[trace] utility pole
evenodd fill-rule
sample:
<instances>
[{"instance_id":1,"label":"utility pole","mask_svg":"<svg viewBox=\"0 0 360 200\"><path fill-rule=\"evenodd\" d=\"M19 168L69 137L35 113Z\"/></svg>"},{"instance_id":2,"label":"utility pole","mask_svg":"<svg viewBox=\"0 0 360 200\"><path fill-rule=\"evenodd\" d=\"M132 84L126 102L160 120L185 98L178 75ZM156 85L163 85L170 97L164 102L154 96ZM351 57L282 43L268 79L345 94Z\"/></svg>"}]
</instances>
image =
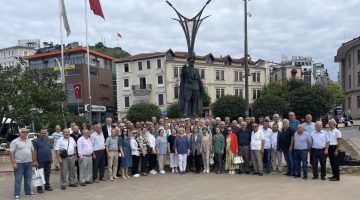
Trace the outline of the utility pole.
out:
<instances>
[{"instance_id":1,"label":"utility pole","mask_svg":"<svg viewBox=\"0 0 360 200\"><path fill-rule=\"evenodd\" d=\"M249 116L249 77L248 57L248 46L247 29L247 20L248 16L247 7L247 1L249 0L244 0L244 58L245 76L245 116Z\"/></svg>"}]
</instances>

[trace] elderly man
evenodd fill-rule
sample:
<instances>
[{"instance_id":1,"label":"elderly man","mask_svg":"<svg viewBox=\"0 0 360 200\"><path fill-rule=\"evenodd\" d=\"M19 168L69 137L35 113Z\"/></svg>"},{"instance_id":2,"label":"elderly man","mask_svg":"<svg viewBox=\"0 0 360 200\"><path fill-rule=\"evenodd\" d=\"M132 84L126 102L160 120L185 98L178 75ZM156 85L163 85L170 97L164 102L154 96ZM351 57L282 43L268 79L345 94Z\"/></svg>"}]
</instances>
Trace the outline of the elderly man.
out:
<instances>
[{"instance_id":1,"label":"elderly man","mask_svg":"<svg viewBox=\"0 0 360 200\"><path fill-rule=\"evenodd\" d=\"M105 141L104 136L101 129L101 124L96 124L95 126L95 130L96 131L91 134L90 139L93 145L94 154L93 165L93 178L95 183L98 183L100 179L100 181L107 181L104 177L105 165L105 158L106 160L105 153Z\"/></svg>"},{"instance_id":2,"label":"elderly man","mask_svg":"<svg viewBox=\"0 0 360 200\"><path fill-rule=\"evenodd\" d=\"M274 114L273 117L273 121L269 124L271 128L273 125L273 124L277 124L278 128L278 130L282 130L283 126L282 121L281 122L279 114Z\"/></svg>"},{"instance_id":3,"label":"elderly man","mask_svg":"<svg viewBox=\"0 0 360 200\"><path fill-rule=\"evenodd\" d=\"M271 159L270 161L271 155L271 142L272 130L273 129L269 128L269 122L268 120L264 120L263 122L263 126L260 130L264 133L265 140L264 147L264 161L267 175L268 174L271 172Z\"/></svg>"},{"instance_id":4,"label":"elderly man","mask_svg":"<svg viewBox=\"0 0 360 200\"><path fill-rule=\"evenodd\" d=\"M315 129L315 124L316 123L312 122L312 115L308 114L307 114L305 118L305 122L302 124L305 132L308 132L306 133L311 134Z\"/></svg>"},{"instance_id":5,"label":"elderly man","mask_svg":"<svg viewBox=\"0 0 360 200\"><path fill-rule=\"evenodd\" d=\"M55 131L52 135L52 136L54 140L54 145L56 145L59 138L60 139L62 136L63 138L63 132L62 134L60 125L56 125L55 127ZM54 163L56 172L57 171L59 170L59 163L57 157L58 156L54 156L54 161L53 159Z\"/></svg>"},{"instance_id":6,"label":"elderly man","mask_svg":"<svg viewBox=\"0 0 360 200\"><path fill-rule=\"evenodd\" d=\"M253 130L251 134L251 141L250 145L251 151L251 158L253 165L254 170L254 174L258 174L260 176L264 175L263 174L263 158L264 150L265 138L264 134L260 129L259 131L259 126L255 121L252 126L253 126Z\"/></svg>"},{"instance_id":7,"label":"elderly man","mask_svg":"<svg viewBox=\"0 0 360 200\"><path fill-rule=\"evenodd\" d=\"M287 167L287 173L283 175L291 176L294 176L295 174L294 168L293 151L293 146L294 140L293 142L294 133L293 129L290 128L289 124L289 120L285 119L283 121L283 128L282 132L279 137L279 146L283 153L284 157L286 161Z\"/></svg>"},{"instance_id":8,"label":"elderly man","mask_svg":"<svg viewBox=\"0 0 360 200\"><path fill-rule=\"evenodd\" d=\"M332 172L333 176L329 178L331 182L332 181L338 181L340 180L340 176L339 163L338 154L340 147L340 143L341 137L342 139L341 133L336 127L336 122L334 119L330 119L329 122L330 130L328 131L329 145L329 156Z\"/></svg>"},{"instance_id":9,"label":"elderly man","mask_svg":"<svg viewBox=\"0 0 360 200\"><path fill-rule=\"evenodd\" d=\"M238 152L240 156L244 159L244 163L240 165L239 174L246 172L246 174L249 174L250 172L250 149L251 135L251 131L247 129L247 124L244 120L240 125L240 128L236 133L238 144Z\"/></svg>"},{"instance_id":10,"label":"elderly man","mask_svg":"<svg viewBox=\"0 0 360 200\"><path fill-rule=\"evenodd\" d=\"M76 144L78 140L81 136L80 132L79 127L75 125L72 129L73 129L73 132L69 135L75 140ZM77 171L77 177L78 181L80 180L79 177L79 167L78 160L76 160L75 164Z\"/></svg>"},{"instance_id":11,"label":"elderly man","mask_svg":"<svg viewBox=\"0 0 360 200\"><path fill-rule=\"evenodd\" d=\"M238 125L237 120L233 120L231 124L232 132L235 133L240 129Z\"/></svg>"},{"instance_id":12,"label":"elderly man","mask_svg":"<svg viewBox=\"0 0 360 200\"><path fill-rule=\"evenodd\" d=\"M92 159L94 155L93 150L93 145L90 139L90 133L88 129L84 129L82 135L77 142L77 147L79 159L80 178L79 182L80 181L81 186L85 186L87 184L92 184L93 182L93 169L92 164L93 166L93 161Z\"/></svg>"},{"instance_id":13,"label":"elderly man","mask_svg":"<svg viewBox=\"0 0 360 200\"><path fill-rule=\"evenodd\" d=\"M289 115L289 125L292 130L293 128L293 131L297 130L297 126L300 124L299 120L297 120L294 112L289 112L288 117Z\"/></svg>"},{"instance_id":14,"label":"elderly man","mask_svg":"<svg viewBox=\"0 0 360 200\"><path fill-rule=\"evenodd\" d=\"M19 137L13 140L10 144L10 157L14 172L15 179L14 184L14 199L17 200L20 198L20 194L22 178L24 177L24 183L25 195L32 196L36 195L31 191L31 184L32 170L33 164L36 168L38 165L32 142L28 138L28 130L24 128L19 130Z\"/></svg>"},{"instance_id":15,"label":"elderly man","mask_svg":"<svg viewBox=\"0 0 360 200\"><path fill-rule=\"evenodd\" d=\"M248 117L245 117L245 121L247 124L247 129L251 131L252 131L252 123L250 117L246 116Z\"/></svg>"},{"instance_id":16,"label":"elderly man","mask_svg":"<svg viewBox=\"0 0 360 200\"><path fill-rule=\"evenodd\" d=\"M294 152L295 172L295 178L297 178L301 177L301 166L302 164L303 174L303 179L307 180L307 169L308 151L311 150L311 140L310 135L309 133L304 131L304 129L303 125L298 125L297 130L294 135Z\"/></svg>"},{"instance_id":17,"label":"elderly man","mask_svg":"<svg viewBox=\"0 0 360 200\"><path fill-rule=\"evenodd\" d=\"M50 181L49 183L50 177L52 160L52 155L51 146L50 142L48 138L48 133L46 129L41 129L38 137L34 144L34 148L36 155L37 160L39 167L37 168L42 168L44 169L45 183L45 190L48 191L53 191L53 190L50 186ZM44 193L43 187L42 186L38 186L37 188L37 192L40 193Z\"/></svg>"},{"instance_id":18,"label":"elderly man","mask_svg":"<svg viewBox=\"0 0 360 200\"><path fill-rule=\"evenodd\" d=\"M326 131L322 130L322 123L321 121L317 121L315 125L315 131L311 133L312 147L311 151L312 151L312 166L313 178L311 179L315 180L318 179L318 163L320 160L321 170L321 178L322 180L326 180L326 155L328 155L329 143L328 133Z\"/></svg>"},{"instance_id":19,"label":"elderly man","mask_svg":"<svg viewBox=\"0 0 360 200\"><path fill-rule=\"evenodd\" d=\"M111 132L111 136L107 138L105 143L107 155L108 157L108 167L109 177L110 181L114 181L113 180L118 178L116 174L117 174L118 168L119 147L118 142L118 138L117 134L116 129L112 129Z\"/></svg>"},{"instance_id":20,"label":"elderly man","mask_svg":"<svg viewBox=\"0 0 360 200\"><path fill-rule=\"evenodd\" d=\"M106 124L102 126L102 130L104 137L105 140L110 136L112 128L113 130L114 128L112 122L112 118L108 117L110 118L106 118Z\"/></svg>"},{"instance_id":21,"label":"elderly man","mask_svg":"<svg viewBox=\"0 0 360 200\"><path fill-rule=\"evenodd\" d=\"M273 171L277 170L278 174L282 172L282 152L279 146L278 140L281 133L278 128L278 124L276 123L275 122L272 126L271 143L271 157L272 167Z\"/></svg>"},{"instance_id":22,"label":"elderly man","mask_svg":"<svg viewBox=\"0 0 360 200\"><path fill-rule=\"evenodd\" d=\"M243 117L238 117L238 123L240 127L241 122L245 121L244 120Z\"/></svg>"},{"instance_id":23,"label":"elderly man","mask_svg":"<svg viewBox=\"0 0 360 200\"><path fill-rule=\"evenodd\" d=\"M75 160L77 160L76 149L75 149L77 145L76 144L75 140L71 137L70 136L70 130L68 129L64 129L63 132L63 137L60 138L57 143L55 147L57 157L58 157L60 165L60 176L61 188L62 190L66 190L67 180L67 174L69 174L68 177L69 183L69 187L77 187L75 177Z\"/></svg>"}]
</instances>

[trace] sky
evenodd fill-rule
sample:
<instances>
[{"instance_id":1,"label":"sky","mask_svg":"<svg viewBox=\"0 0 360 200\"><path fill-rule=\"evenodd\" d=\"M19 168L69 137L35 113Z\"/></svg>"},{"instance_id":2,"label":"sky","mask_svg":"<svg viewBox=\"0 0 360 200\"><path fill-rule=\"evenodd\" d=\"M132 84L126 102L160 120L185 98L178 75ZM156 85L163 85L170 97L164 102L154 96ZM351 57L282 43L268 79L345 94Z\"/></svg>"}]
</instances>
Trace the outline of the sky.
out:
<instances>
[{"instance_id":1,"label":"sky","mask_svg":"<svg viewBox=\"0 0 360 200\"><path fill-rule=\"evenodd\" d=\"M283 56L301 56L312 57L313 61L324 63L332 80L337 80L338 63L334 63L334 57L339 47L344 42L360 36L360 0L250 0L248 4L248 12L252 13L248 21L249 53L253 60L261 59L276 62L280 62ZM88 18L89 32L89 44L92 45L99 41L105 41L106 45L111 47L120 46L131 54L166 51L170 48L175 51L187 51L185 38L179 23L170 18L177 18L174 11L162 0L101 0L102 8L105 16L105 20L89 12ZM3 0L0 9L0 48L14 46L18 39L39 39L43 42L49 42L60 43L59 24L59 5L58 0L35 0L31 1L17 0ZM213 0L204 11L203 16L210 15L202 24L198 32L195 47L196 55L204 55L211 53L216 57L229 55L234 58L243 58L244 46L244 0ZM72 33L69 37L64 37L64 43L77 42L85 46L85 0L64 0ZM185 17L192 18L200 10L207 0L169 0ZM122 38L117 37L116 32L121 32Z\"/></svg>"}]
</instances>

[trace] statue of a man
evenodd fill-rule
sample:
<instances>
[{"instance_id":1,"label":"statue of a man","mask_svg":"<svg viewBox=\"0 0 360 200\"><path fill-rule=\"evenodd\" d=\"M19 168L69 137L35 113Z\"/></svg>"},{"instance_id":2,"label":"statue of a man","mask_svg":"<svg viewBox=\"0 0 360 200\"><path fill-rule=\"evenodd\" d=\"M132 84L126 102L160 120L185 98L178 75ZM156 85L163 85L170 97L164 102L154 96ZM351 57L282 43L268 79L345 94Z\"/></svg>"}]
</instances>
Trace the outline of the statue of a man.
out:
<instances>
[{"instance_id":1,"label":"statue of a man","mask_svg":"<svg viewBox=\"0 0 360 200\"><path fill-rule=\"evenodd\" d=\"M195 116L199 113L202 113L203 105L204 88L202 82L199 72L194 66L195 60L195 56L194 54L187 57L188 64L183 66L181 72L180 91L179 98L179 102L180 110L184 115L184 117Z\"/></svg>"}]
</instances>

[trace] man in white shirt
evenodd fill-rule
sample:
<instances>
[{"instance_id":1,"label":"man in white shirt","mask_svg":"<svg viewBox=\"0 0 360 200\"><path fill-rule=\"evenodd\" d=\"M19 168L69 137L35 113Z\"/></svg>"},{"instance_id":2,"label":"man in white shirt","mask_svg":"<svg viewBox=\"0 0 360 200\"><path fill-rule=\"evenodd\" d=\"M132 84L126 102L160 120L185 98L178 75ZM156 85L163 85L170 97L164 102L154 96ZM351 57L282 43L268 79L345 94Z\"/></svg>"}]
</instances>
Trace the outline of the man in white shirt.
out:
<instances>
[{"instance_id":1,"label":"man in white shirt","mask_svg":"<svg viewBox=\"0 0 360 200\"><path fill-rule=\"evenodd\" d=\"M326 155L328 155L329 141L328 137L328 133L326 131L322 130L322 123L321 121L317 121L315 125L315 131L311 133L312 147L311 152L312 150L312 162L313 180L319 179L318 178L318 170L317 172L318 167L318 163L320 160L321 170L321 180L326 180L325 175L326 177Z\"/></svg>"},{"instance_id":2,"label":"man in white shirt","mask_svg":"<svg viewBox=\"0 0 360 200\"><path fill-rule=\"evenodd\" d=\"M270 122L270 126L271 128L273 124L277 124L278 126L278 130L282 130L283 126L283 124L280 118L279 114L274 114L273 116L273 120L274 121Z\"/></svg>"},{"instance_id":3,"label":"man in white shirt","mask_svg":"<svg viewBox=\"0 0 360 200\"><path fill-rule=\"evenodd\" d=\"M77 146L75 140L71 137L70 136L70 130L68 129L64 129L63 132L63 137L62 137L58 140L54 149L55 149L60 165L60 176L61 188L62 190L66 190L67 181L68 179L69 180L69 186L72 187L77 187L76 182L77 182L75 178L75 161L77 160L76 147ZM67 180L67 174L69 174L69 176Z\"/></svg>"},{"instance_id":4,"label":"man in white shirt","mask_svg":"<svg viewBox=\"0 0 360 200\"><path fill-rule=\"evenodd\" d=\"M251 136L251 141L250 145L251 151L251 158L253 165L254 170L254 174L258 174L260 176L264 175L263 174L263 156L264 150L265 138L264 134L260 129L259 131L259 126L258 124L254 122L252 125L253 130Z\"/></svg>"},{"instance_id":5,"label":"man in white shirt","mask_svg":"<svg viewBox=\"0 0 360 200\"><path fill-rule=\"evenodd\" d=\"M330 181L339 181L340 179L339 161L338 154L340 147L340 141L342 137L341 133L336 127L336 122L334 119L330 119L328 123L329 123L330 129L328 132L329 144L329 157L332 171L333 177L329 177Z\"/></svg>"},{"instance_id":6,"label":"man in white shirt","mask_svg":"<svg viewBox=\"0 0 360 200\"><path fill-rule=\"evenodd\" d=\"M276 169L278 173L281 173L282 171L282 152L278 144L278 137L281 133L278 129L278 123L277 125L276 123L272 125L271 144L271 156L272 168L275 172Z\"/></svg>"},{"instance_id":7,"label":"man in white shirt","mask_svg":"<svg viewBox=\"0 0 360 200\"><path fill-rule=\"evenodd\" d=\"M62 134L60 125L56 125L55 127L55 131L52 135L52 136L54 140L54 145L56 145L58 140L62 137L63 137L63 132ZM54 155L55 160L54 158L53 163L55 166L55 170L58 171L59 169L59 162L57 158L55 151L54 153L55 157Z\"/></svg>"},{"instance_id":8,"label":"man in white shirt","mask_svg":"<svg viewBox=\"0 0 360 200\"><path fill-rule=\"evenodd\" d=\"M91 134L90 139L93 145L94 154L93 167L93 178L95 183L98 183L100 179L100 181L107 181L104 177L105 165L105 158L106 160L105 153L105 141L104 136L101 129L101 124L96 124L95 127L95 131ZM99 171L99 175L98 177L98 173Z\"/></svg>"},{"instance_id":9,"label":"man in white shirt","mask_svg":"<svg viewBox=\"0 0 360 200\"><path fill-rule=\"evenodd\" d=\"M302 124L304 128L304 131L308 133L309 134L311 134L315 129L315 124L316 123L312 122L312 116L309 114L307 114L305 118L306 121Z\"/></svg>"},{"instance_id":10,"label":"man in white shirt","mask_svg":"<svg viewBox=\"0 0 360 200\"><path fill-rule=\"evenodd\" d=\"M270 159L271 153L271 142L272 130L273 129L269 128L269 122L268 120L264 120L263 122L263 126L260 130L264 133L265 140L264 149L264 159L266 171L267 174L270 173L271 169L271 163Z\"/></svg>"}]
</instances>

